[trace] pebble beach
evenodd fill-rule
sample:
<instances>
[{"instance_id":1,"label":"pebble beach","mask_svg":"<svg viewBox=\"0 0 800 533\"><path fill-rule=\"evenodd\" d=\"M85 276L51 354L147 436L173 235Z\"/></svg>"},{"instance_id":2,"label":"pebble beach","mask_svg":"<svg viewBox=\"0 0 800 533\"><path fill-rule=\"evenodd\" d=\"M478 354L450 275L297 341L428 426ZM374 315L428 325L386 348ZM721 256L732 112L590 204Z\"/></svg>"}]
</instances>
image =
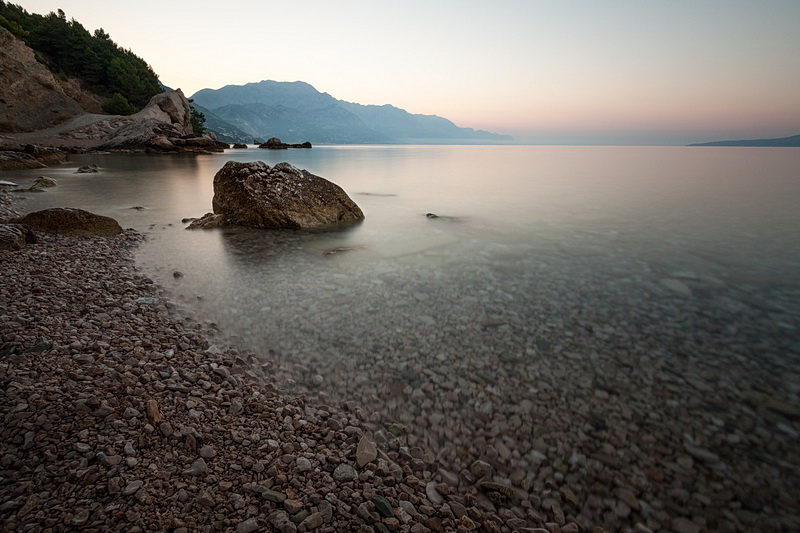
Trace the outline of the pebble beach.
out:
<instances>
[{"instance_id":1,"label":"pebble beach","mask_svg":"<svg viewBox=\"0 0 800 533\"><path fill-rule=\"evenodd\" d=\"M639 309L596 288L610 286L604 277L577 279L562 262L525 274L517 250L494 250L508 258L501 268L478 268L470 298L427 293L397 262L363 278L370 288L348 287L331 296L336 308L306 310L336 328L337 319L355 322L374 332L368 302L348 306L349 314L335 314L355 294L375 294L375 302L402 293L422 309L418 325L395 324L367 346L333 342L339 358L318 352L313 328L278 323L286 333L265 353L249 352L250 338L231 339L214 324L195 320L174 294L139 273L132 258L143 237L128 230L121 236L83 238L38 234L39 242L17 251L0 251L4 277L0 287L0 368L3 427L0 445L0 524L7 531L460 531L580 532L585 531L795 531L800 529L800 407L797 396L798 348L790 333L798 326L794 295L777 287L770 302L734 293L715 281L657 272L654 279L624 280L628 291L658 291L661 310ZM512 273L525 291L537 290L534 326L502 304L506 296L492 291L491 276ZM479 305L483 311L474 323L447 324L464 335L442 340L439 325L456 299L463 306ZM301 307L304 300L292 287L274 287L274 299ZM451 352L427 352L413 343L452 344ZM598 272L614 272L615 265L593 256ZM291 356L300 349L317 354L301 362ZM706 303L685 299L685 289L704 296ZM703 322L702 333L686 331L684 324ZM616 316L597 316L597 309L616 309ZM372 367L374 352L388 365ZM413 328L416 342L398 331ZM525 338L521 351L510 339ZM575 252L572 265L587 260ZM567 300L580 291L581 303Z\"/></svg>"}]
</instances>

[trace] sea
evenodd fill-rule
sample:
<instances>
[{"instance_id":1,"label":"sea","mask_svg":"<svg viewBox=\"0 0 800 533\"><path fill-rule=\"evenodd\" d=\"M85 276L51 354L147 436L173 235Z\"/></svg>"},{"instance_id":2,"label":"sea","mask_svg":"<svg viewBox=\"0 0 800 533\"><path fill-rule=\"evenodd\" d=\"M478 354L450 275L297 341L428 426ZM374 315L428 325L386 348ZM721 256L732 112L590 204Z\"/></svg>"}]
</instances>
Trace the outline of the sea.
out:
<instances>
[{"instance_id":1,"label":"sea","mask_svg":"<svg viewBox=\"0 0 800 533\"><path fill-rule=\"evenodd\" d=\"M163 286L185 316L217 330L244 353L256 353L279 389L326 404L359 406L370 423L402 422L420 446L440 450L458 441L475 458L482 454L469 441L490 441L510 423L515 432L529 422L520 408L539 410L527 434L545 435L550 424L568 432L574 413L603 408L595 394L639 400L673 431L698 438L701 426L727 430L745 415L788 439L799 430L791 417L800 402L800 150L791 148L574 146L370 146L331 146L275 151L250 148L204 155L83 154L56 168L5 173L4 178L26 186L43 174L59 183L43 193L22 193L25 211L56 207L76 207L112 217L147 236L135 256L140 272ZM211 212L214 174L228 161L286 162L339 184L366 214L363 223L335 232L271 231L236 228L188 231L186 219ZM504 442L523 458L531 451L523 437L509 436ZM685 401L704 422L695 427L677 407ZM78 166L98 164L97 174L77 174ZM770 397L780 407L764 411Z\"/></svg>"}]
</instances>

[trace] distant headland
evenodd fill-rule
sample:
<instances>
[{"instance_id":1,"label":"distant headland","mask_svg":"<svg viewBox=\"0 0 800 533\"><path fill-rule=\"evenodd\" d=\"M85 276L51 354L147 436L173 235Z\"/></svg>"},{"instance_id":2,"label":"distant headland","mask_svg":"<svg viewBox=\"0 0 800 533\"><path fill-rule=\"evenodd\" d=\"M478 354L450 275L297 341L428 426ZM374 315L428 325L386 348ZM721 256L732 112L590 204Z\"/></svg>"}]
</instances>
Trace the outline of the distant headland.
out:
<instances>
[{"instance_id":1,"label":"distant headland","mask_svg":"<svg viewBox=\"0 0 800 533\"><path fill-rule=\"evenodd\" d=\"M800 135L788 136L790 137L764 139L746 140L736 140L718 141L703 143L691 144L687 146L717 146L740 147L800 147Z\"/></svg>"}]
</instances>

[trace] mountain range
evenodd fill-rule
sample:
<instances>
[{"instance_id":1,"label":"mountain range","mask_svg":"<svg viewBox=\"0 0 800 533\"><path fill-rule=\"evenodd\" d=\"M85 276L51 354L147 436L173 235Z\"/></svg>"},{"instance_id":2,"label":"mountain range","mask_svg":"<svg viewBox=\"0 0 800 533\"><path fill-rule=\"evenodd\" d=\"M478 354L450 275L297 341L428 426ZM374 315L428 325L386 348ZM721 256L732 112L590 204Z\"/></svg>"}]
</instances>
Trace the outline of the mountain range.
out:
<instances>
[{"instance_id":1,"label":"mountain range","mask_svg":"<svg viewBox=\"0 0 800 533\"><path fill-rule=\"evenodd\" d=\"M230 85L217 89L203 89L191 96L194 107L205 115L207 129L214 131L220 140L231 142L249 142L277 137L288 144L309 141L313 144L448 144L501 143L513 141L511 136L456 126L453 122L439 116L414 114L391 105L365 105L339 100L326 93L321 93L308 83L266 81L243 85Z\"/></svg>"}]
</instances>

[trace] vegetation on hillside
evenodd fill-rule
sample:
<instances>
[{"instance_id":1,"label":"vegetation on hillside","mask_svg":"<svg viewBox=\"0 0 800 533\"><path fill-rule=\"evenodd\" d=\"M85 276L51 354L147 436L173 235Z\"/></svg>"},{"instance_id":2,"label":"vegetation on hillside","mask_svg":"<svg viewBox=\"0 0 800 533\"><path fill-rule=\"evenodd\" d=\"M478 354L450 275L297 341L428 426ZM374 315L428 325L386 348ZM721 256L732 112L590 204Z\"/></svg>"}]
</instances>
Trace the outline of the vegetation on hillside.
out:
<instances>
[{"instance_id":1,"label":"vegetation on hillside","mask_svg":"<svg viewBox=\"0 0 800 533\"><path fill-rule=\"evenodd\" d=\"M190 119L192 127L193 133L196 136L200 136L204 134L206 130L205 126L206 122L206 118L204 114L198 110L192 105L194 101L193 99L189 99L190 107Z\"/></svg>"},{"instance_id":2,"label":"vegetation on hillside","mask_svg":"<svg viewBox=\"0 0 800 533\"><path fill-rule=\"evenodd\" d=\"M21 6L0 1L0 24L29 45L54 74L65 80L70 76L78 77L85 81L92 91L109 99L102 105L106 112L117 114L130 114L143 108L152 96L163 91L153 70L146 62L131 51L120 48L101 27L91 34L75 19L67 20L65 13L60 8L56 14L52 12L45 16L29 13Z\"/></svg>"}]
</instances>

